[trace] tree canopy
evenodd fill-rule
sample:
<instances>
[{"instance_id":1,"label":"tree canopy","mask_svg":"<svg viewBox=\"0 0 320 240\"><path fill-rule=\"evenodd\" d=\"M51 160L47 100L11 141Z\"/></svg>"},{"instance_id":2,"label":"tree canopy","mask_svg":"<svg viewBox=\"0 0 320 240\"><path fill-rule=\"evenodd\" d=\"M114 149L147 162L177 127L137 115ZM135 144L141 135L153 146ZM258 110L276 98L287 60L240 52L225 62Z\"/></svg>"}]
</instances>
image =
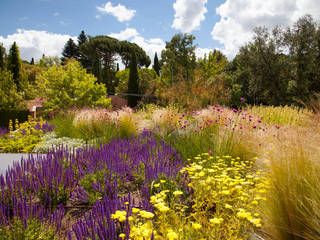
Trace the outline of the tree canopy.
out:
<instances>
[{"instance_id":1,"label":"tree canopy","mask_svg":"<svg viewBox=\"0 0 320 240\"><path fill-rule=\"evenodd\" d=\"M80 63L74 60L75 61L68 61L65 66L52 66L47 71L41 72L38 78L39 82L39 86L43 93L46 100L44 106L50 112L62 109L67 109L73 107L81 108L84 107L100 106L110 108L110 99L106 99L106 90L104 85L96 83L96 79L92 74L88 74L85 69L81 67Z\"/></svg>"}]
</instances>

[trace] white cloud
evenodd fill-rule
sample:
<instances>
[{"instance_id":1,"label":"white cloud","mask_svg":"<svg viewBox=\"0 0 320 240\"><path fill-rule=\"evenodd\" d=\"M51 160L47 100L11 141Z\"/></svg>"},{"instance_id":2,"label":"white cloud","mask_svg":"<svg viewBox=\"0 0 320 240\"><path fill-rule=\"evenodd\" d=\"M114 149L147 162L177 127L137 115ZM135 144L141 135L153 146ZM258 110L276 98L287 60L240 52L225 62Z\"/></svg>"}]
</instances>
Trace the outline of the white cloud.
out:
<instances>
[{"instance_id":1,"label":"white cloud","mask_svg":"<svg viewBox=\"0 0 320 240\"><path fill-rule=\"evenodd\" d=\"M158 38L154 38L148 39L143 38L137 30L133 28L128 28L118 33L112 33L108 36L116 38L120 40L126 40L130 42L135 43L145 50L145 51L150 58L153 63L154 57L156 51L159 58L161 56L161 52L165 47L165 43L162 39Z\"/></svg>"},{"instance_id":2,"label":"white cloud","mask_svg":"<svg viewBox=\"0 0 320 240\"><path fill-rule=\"evenodd\" d=\"M253 34L253 28L259 26L265 26L270 29L274 28L277 25L286 26L290 26L300 17L306 14L312 14L315 18L319 17L320 7L318 0L281 0L283 1L275 0L262 1L242 0L226 0L226 2L222 4L216 9L216 13L221 16L220 21L215 24L211 33L213 39L218 41L225 46L224 47L223 51L227 56L229 58L233 58L238 51L239 47L252 38Z\"/></svg>"},{"instance_id":3,"label":"white cloud","mask_svg":"<svg viewBox=\"0 0 320 240\"><path fill-rule=\"evenodd\" d=\"M207 0L176 0L176 1L173 5L174 11L175 9L175 14L173 24L170 26L174 28L174 29L182 31L184 33L189 33L194 30L199 28L200 26L201 20L202 22L205 18L205 13L207 12L207 8L205 6L207 2Z\"/></svg>"},{"instance_id":4,"label":"white cloud","mask_svg":"<svg viewBox=\"0 0 320 240\"><path fill-rule=\"evenodd\" d=\"M0 43L1 41L8 52L13 42L16 42L20 50L20 57L25 60L29 61L32 57L36 60L40 59L44 53L47 56L60 56L62 52L64 46L70 37L71 38L76 41L77 37L73 37L69 35L64 35L52 33L46 31L26 30L22 29L18 29L16 33L9 35L6 37L0 36Z\"/></svg>"},{"instance_id":5,"label":"white cloud","mask_svg":"<svg viewBox=\"0 0 320 240\"><path fill-rule=\"evenodd\" d=\"M109 36L115 38L119 40L127 40L135 36L139 35L139 34L136 29L132 28L127 28L124 30L120 31L120 33L113 33L109 34Z\"/></svg>"},{"instance_id":6,"label":"white cloud","mask_svg":"<svg viewBox=\"0 0 320 240\"><path fill-rule=\"evenodd\" d=\"M59 12L54 12L53 15L54 16L56 17L60 15Z\"/></svg>"},{"instance_id":7,"label":"white cloud","mask_svg":"<svg viewBox=\"0 0 320 240\"><path fill-rule=\"evenodd\" d=\"M97 9L100 13L105 14L110 14L115 17L116 17L118 21L122 22L131 20L134 16L136 12L136 10L128 9L124 6L120 4L119 4L116 6L112 6L112 4L111 2L107 2L104 7L97 7Z\"/></svg>"}]
</instances>

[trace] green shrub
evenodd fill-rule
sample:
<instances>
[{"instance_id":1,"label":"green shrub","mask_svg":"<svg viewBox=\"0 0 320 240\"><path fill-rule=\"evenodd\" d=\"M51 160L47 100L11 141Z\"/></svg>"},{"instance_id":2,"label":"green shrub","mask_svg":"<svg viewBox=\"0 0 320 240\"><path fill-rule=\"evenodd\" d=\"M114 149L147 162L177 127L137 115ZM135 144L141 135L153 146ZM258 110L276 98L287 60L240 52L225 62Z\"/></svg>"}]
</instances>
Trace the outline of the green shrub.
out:
<instances>
[{"instance_id":1,"label":"green shrub","mask_svg":"<svg viewBox=\"0 0 320 240\"><path fill-rule=\"evenodd\" d=\"M83 69L79 63L75 61L70 61L64 66L52 66L47 71L43 72L38 76L39 86L42 90L46 99L43 105L47 108L46 112L52 112L63 109L68 109L72 107L82 108L86 106L90 107L93 106L111 108L111 100L106 98L106 88L101 84L96 84L96 79L92 74L88 74L85 69Z\"/></svg>"},{"instance_id":2,"label":"green shrub","mask_svg":"<svg viewBox=\"0 0 320 240\"><path fill-rule=\"evenodd\" d=\"M19 218L15 219L14 223L9 226L0 226L0 239L3 240L52 240L56 239L55 235L55 231L53 230L52 226L48 226L48 224L44 224L42 223L38 220L33 219L29 219L27 222L27 228L25 228L24 224Z\"/></svg>"}]
</instances>

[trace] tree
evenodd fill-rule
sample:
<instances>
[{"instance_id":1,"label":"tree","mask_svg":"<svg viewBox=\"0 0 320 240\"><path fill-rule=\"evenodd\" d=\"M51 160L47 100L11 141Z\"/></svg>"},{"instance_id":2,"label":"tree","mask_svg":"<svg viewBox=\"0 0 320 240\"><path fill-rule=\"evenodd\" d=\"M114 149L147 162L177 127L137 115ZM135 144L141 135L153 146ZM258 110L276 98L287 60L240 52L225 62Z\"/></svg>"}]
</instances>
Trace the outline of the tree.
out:
<instances>
[{"instance_id":1,"label":"tree","mask_svg":"<svg viewBox=\"0 0 320 240\"><path fill-rule=\"evenodd\" d=\"M98 106L110 108L111 104L110 99L107 99L105 94L106 90L104 85L96 83L96 79L92 74L88 74L85 69L81 67L80 63L75 60L71 60L64 66L51 66L48 70L41 73L38 77L39 86L43 93L46 100L43 107L46 107L48 112L50 112L62 109L67 109L73 107L81 108L86 107Z\"/></svg>"},{"instance_id":2,"label":"tree","mask_svg":"<svg viewBox=\"0 0 320 240\"><path fill-rule=\"evenodd\" d=\"M43 55L39 62L39 65L42 67L52 67L54 65L60 65L61 63L61 61L59 57L57 56L51 57ZM65 63L66 63L68 59L65 59Z\"/></svg>"},{"instance_id":3,"label":"tree","mask_svg":"<svg viewBox=\"0 0 320 240\"><path fill-rule=\"evenodd\" d=\"M206 79L206 80L210 80L213 81L216 76L221 73L225 67L227 63L227 59L225 55L221 52L215 49L214 48L214 52L210 51L208 55L208 57L205 53L204 59L200 59L198 62L202 71L202 73Z\"/></svg>"},{"instance_id":4,"label":"tree","mask_svg":"<svg viewBox=\"0 0 320 240\"><path fill-rule=\"evenodd\" d=\"M94 37L90 37L88 42L84 43L79 50L92 62L92 66L87 69L91 72L97 77L99 82L105 83L109 92L113 94L116 82L115 78L116 66L115 61L118 55L120 55L125 65L130 63L131 55L132 50L136 55L136 61L139 66L149 66L150 62L150 58L146 54L144 50L134 43L130 43L126 41L118 41L117 39L106 36L98 36Z\"/></svg>"},{"instance_id":5,"label":"tree","mask_svg":"<svg viewBox=\"0 0 320 240\"><path fill-rule=\"evenodd\" d=\"M136 94L140 93L139 92L138 78L137 65L135 52L132 52L130 64L130 71L128 85L128 104L130 107L134 107L137 106L138 101L138 97Z\"/></svg>"},{"instance_id":6,"label":"tree","mask_svg":"<svg viewBox=\"0 0 320 240\"><path fill-rule=\"evenodd\" d=\"M287 29L285 33L285 43L288 47L290 51L290 58L292 65L292 69L294 73L294 82L290 85L294 85L294 92L297 97L301 100L306 100L308 96L313 91L320 91L320 32L319 28L320 28L310 15L306 15L298 20L292 27Z\"/></svg>"},{"instance_id":7,"label":"tree","mask_svg":"<svg viewBox=\"0 0 320 240\"><path fill-rule=\"evenodd\" d=\"M5 66L6 50L3 46L2 42L0 45L0 70L2 70L6 67Z\"/></svg>"},{"instance_id":8,"label":"tree","mask_svg":"<svg viewBox=\"0 0 320 240\"><path fill-rule=\"evenodd\" d=\"M82 45L88 42L88 39L84 31L81 31L80 35L78 37L78 48L79 50L78 55L78 59L84 68L89 68L91 63L89 59L82 53L81 48Z\"/></svg>"},{"instance_id":9,"label":"tree","mask_svg":"<svg viewBox=\"0 0 320 240\"><path fill-rule=\"evenodd\" d=\"M138 70L139 88L139 94L145 94L152 93L156 86L157 82L159 78L154 70L154 69L145 68L139 69L138 67L137 72ZM123 69L125 70L121 70L116 73L116 78L120 79L119 80L119 84L116 88L116 92L119 93L127 93L128 91L128 84L130 72L130 69Z\"/></svg>"},{"instance_id":10,"label":"tree","mask_svg":"<svg viewBox=\"0 0 320 240\"><path fill-rule=\"evenodd\" d=\"M78 46L81 47L81 45L87 42L88 40L88 39L84 31L82 30L78 37Z\"/></svg>"},{"instance_id":11,"label":"tree","mask_svg":"<svg viewBox=\"0 0 320 240\"><path fill-rule=\"evenodd\" d=\"M264 104L277 105L286 104L287 98L288 79L290 79L290 66L287 58L284 54L284 49L282 45L282 32L278 29L276 27L270 35L268 29L261 27L254 29L255 33L253 41L242 47L240 49L238 56L239 71L245 72L247 71L249 79L248 94L253 104Z\"/></svg>"},{"instance_id":12,"label":"tree","mask_svg":"<svg viewBox=\"0 0 320 240\"><path fill-rule=\"evenodd\" d=\"M193 75L196 64L195 47L197 47L192 44L196 37L190 34L177 34L172 37L171 42L166 42L165 50L162 51L161 55L162 59L160 64L163 65L162 70L163 76L169 80L169 84L172 84L180 80L193 81Z\"/></svg>"},{"instance_id":13,"label":"tree","mask_svg":"<svg viewBox=\"0 0 320 240\"><path fill-rule=\"evenodd\" d=\"M32 57L30 64L33 65L34 65L34 58Z\"/></svg>"},{"instance_id":14,"label":"tree","mask_svg":"<svg viewBox=\"0 0 320 240\"><path fill-rule=\"evenodd\" d=\"M17 90L20 91L21 89L20 83L21 67L21 62L19 49L16 43L17 42L14 42L9 51L8 60L8 67L7 65L8 70L10 70L13 75L14 82L17 87Z\"/></svg>"},{"instance_id":15,"label":"tree","mask_svg":"<svg viewBox=\"0 0 320 240\"><path fill-rule=\"evenodd\" d=\"M159 77L160 75L160 68L159 61L157 56L157 52L156 51L154 58L154 63L153 68L157 74Z\"/></svg>"},{"instance_id":16,"label":"tree","mask_svg":"<svg viewBox=\"0 0 320 240\"><path fill-rule=\"evenodd\" d=\"M77 59L79 56L79 50L78 46L74 43L73 39L69 38L69 39L65 45L62 54L61 60L64 64L67 59L73 58Z\"/></svg>"},{"instance_id":17,"label":"tree","mask_svg":"<svg viewBox=\"0 0 320 240\"><path fill-rule=\"evenodd\" d=\"M0 110L7 109L5 110L15 109L19 109L23 107L22 104L23 103L22 99L22 95L17 90L17 88L14 82L13 75L10 71L6 70L1 70L0 68Z\"/></svg>"}]
</instances>

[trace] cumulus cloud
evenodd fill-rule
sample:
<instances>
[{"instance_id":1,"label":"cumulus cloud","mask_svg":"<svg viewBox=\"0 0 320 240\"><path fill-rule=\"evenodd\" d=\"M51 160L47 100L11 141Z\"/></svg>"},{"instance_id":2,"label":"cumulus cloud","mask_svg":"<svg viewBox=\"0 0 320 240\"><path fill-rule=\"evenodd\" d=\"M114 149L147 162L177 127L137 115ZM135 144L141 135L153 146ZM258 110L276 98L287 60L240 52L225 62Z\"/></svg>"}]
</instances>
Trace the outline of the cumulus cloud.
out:
<instances>
[{"instance_id":1,"label":"cumulus cloud","mask_svg":"<svg viewBox=\"0 0 320 240\"><path fill-rule=\"evenodd\" d=\"M170 26L174 28L174 29L182 31L184 33L189 33L194 30L199 28L200 26L201 20L202 22L205 18L205 14L207 10L206 6L207 0L176 0L176 1L173 5L174 11L175 9L175 14L173 24Z\"/></svg>"},{"instance_id":2,"label":"cumulus cloud","mask_svg":"<svg viewBox=\"0 0 320 240\"><path fill-rule=\"evenodd\" d=\"M128 9L124 6L120 4L119 4L116 6L112 6L112 4L111 2L107 2L104 7L99 7L98 5L97 9L100 13L105 14L110 14L115 17L116 17L118 21L122 22L131 20L134 16L136 12L136 10Z\"/></svg>"},{"instance_id":3,"label":"cumulus cloud","mask_svg":"<svg viewBox=\"0 0 320 240\"><path fill-rule=\"evenodd\" d=\"M52 33L46 31L26 30L22 29L18 29L16 33L6 36L7 37L0 36L0 42L3 43L8 52L13 42L16 42L20 50L20 57L25 60L29 61L32 57L36 60L40 59L44 53L47 56L60 56L62 52L64 46L68 39L71 38L76 41L77 37L73 37L69 35L64 35Z\"/></svg>"},{"instance_id":4,"label":"cumulus cloud","mask_svg":"<svg viewBox=\"0 0 320 240\"><path fill-rule=\"evenodd\" d=\"M127 40L135 36L139 35L139 34L136 29L132 28L127 28L124 30L120 31L120 33L113 33L109 34L109 36L115 38L119 40Z\"/></svg>"},{"instance_id":5,"label":"cumulus cloud","mask_svg":"<svg viewBox=\"0 0 320 240\"><path fill-rule=\"evenodd\" d=\"M215 24L211 33L213 39L218 41L224 45L223 51L227 56L229 58L233 58L238 51L239 47L252 38L253 34L253 28L259 26L265 26L270 29L271 29L278 25L285 26L290 26L300 17L306 14L310 14L317 18L319 17L320 7L317 0L281 0L283 1L275 0L262 1L242 0L226 0L226 2L222 4L216 9L216 13L221 16L220 21Z\"/></svg>"}]
</instances>

